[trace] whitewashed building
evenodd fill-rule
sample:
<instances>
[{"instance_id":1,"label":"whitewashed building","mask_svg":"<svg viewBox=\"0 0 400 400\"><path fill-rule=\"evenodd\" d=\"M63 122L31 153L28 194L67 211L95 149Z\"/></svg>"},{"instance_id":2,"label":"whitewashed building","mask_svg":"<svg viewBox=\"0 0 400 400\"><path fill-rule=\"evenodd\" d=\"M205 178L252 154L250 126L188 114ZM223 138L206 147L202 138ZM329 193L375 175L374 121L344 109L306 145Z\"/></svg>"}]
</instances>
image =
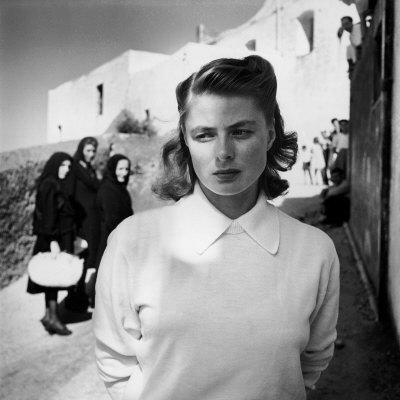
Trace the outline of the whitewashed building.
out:
<instances>
[{"instance_id":1,"label":"whitewashed building","mask_svg":"<svg viewBox=\"0 0 400 400\"><path fill-rule=\"evenodd\" d=\"M141 121L145 118L145 110L149 110L154 123L161 134L168 131L176 124L177 118L175 94L176 84L205 63L218 57L242 57L251 53L259 54L273 63L278 77L278 99L288 129L298 131L301 139L309 140L323 129L330 129L330 121L332 117L347 118L349 113L349 80L347 75L346 46L345 39L339 41L336 34L342 15L356 15L355 9L333 0L266 0L265 4L255 16L243 25L222 33L217 37L203 41L200 28L200 43L189 43L172 55L168 55L130 50L84 76L63 84L49 92L48 103L48 138L50 142L73 139L89 135L96 136L115 129L116 123L124 111L132 114Z\"/></svg>"}]
</instances>

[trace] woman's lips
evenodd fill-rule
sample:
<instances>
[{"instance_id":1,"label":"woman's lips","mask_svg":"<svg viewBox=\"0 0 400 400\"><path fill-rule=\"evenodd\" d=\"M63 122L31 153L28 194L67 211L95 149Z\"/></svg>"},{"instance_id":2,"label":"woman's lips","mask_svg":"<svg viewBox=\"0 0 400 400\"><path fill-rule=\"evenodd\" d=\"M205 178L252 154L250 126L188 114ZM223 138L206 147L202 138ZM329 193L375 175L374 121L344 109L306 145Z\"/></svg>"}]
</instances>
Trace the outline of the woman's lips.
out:
<instances>
[{"instance_id":1,"label":"woman's lips","mask_svg":"<svg viewBox=\"0 0 400 400\"><path fill-rule=\"evenodd\" d=\"M230 181L236 178L237 176L241 171L236 169L227 169L225 170L218 170L213 173L217 178L218 180L223 181Z\"/></svg>"}]
</instances>

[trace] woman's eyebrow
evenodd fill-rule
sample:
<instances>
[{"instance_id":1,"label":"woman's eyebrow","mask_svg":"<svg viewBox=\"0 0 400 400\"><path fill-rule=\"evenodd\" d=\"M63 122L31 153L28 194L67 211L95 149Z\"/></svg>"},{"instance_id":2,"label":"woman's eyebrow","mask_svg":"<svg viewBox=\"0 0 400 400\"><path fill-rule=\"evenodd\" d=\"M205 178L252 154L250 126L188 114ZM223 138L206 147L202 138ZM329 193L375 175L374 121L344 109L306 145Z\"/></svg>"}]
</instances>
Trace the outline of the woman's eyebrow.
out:
<instances>
[{"instance_id":1,"label":"woman's eyebrow","mask_svg":"<svg viewBox=\"0 0 400 400\"><path fill-rule=\"evenodd\" d=\"M215 129L210 127L204 126L197 126L190 130L191 135L192 134L196 134L201 132L205 132L214 131Z\"/></svg>"},{"instance_id":2,"label":"woman's eyebrow","mask_svg":"<svg viewBox=\"0 0 400 400\"><path fill-rule=\"evenodd\" d=\"M256 125L256 121L252 120L241 120L227 127L230 129L232 129L239 128L245 126L254 126Z\"/></svg>"}]
</instances>

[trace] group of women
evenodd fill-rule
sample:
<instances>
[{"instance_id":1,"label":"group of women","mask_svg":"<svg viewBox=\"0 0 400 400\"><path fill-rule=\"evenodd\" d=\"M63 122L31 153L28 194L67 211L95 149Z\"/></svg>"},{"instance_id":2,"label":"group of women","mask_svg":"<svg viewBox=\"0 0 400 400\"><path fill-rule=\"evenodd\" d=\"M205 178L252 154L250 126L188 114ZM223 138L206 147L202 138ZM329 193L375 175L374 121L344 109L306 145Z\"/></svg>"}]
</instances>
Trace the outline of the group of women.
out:
<instances>
[{"instance_id":1,"label":"group of women","mask_svg":"<svg viewBox=\"0 0 400 400\"><path fill-rule=\"evenodd\" d=\"M73 312L86 312L89 303L93 303L94 293L86 293L86 275L89 268L97 269L109 234L123 219L133 214L131 199L127 189L130 172L130 160L123 155L117 154L109 158L101 182L93 166L93 162L97 152L98 142L94 137L87 137L81 140L73 157L63 152L54 153L46 163L37 183L36 201L33 222L33 232L37 237L32 254L49 251L55 246L66 252L74 254L74 241L79 237L87 242L87 247L80 255L84 260L83 274L76 286L70 288L64 306ZM58 311L58 291L62 288L41 286L29 278L27 290L31 294L45 293L45 316L40 320L45 329L51 334L68 335L72 333L60 319Z\"/></svg>"}]
</instances>

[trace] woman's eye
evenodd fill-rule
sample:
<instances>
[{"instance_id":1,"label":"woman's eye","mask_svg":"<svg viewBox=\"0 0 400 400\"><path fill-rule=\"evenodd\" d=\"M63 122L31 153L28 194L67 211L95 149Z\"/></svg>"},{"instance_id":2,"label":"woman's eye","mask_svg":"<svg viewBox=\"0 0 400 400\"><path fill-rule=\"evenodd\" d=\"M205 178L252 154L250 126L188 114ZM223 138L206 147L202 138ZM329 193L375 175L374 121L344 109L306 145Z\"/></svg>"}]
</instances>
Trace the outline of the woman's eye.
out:
<instances>
[{"instance_id":1,"label":"woman's eye","mask_svg":"<svg viewBox=\"0 0 400 400\"><path fill-rule=\"evenodd\" d=\"M213 136L213 134L211 133L207 133L208 132L204 133L201 133L197 135L196 136L196 140L202 141L206 141L211 139Z\"/></svg>"},{"instance_id":2,"label":"woman's eye","mask_svg":"<svg viewBox=\"0 0 400 400\"><path fill-rule=\"evenodd\" d=\"M232 132L233 136L242 138L247 137L250 135L251 135L252 131L244 129L239 129Z\"/></svg>"}]
</instances>

